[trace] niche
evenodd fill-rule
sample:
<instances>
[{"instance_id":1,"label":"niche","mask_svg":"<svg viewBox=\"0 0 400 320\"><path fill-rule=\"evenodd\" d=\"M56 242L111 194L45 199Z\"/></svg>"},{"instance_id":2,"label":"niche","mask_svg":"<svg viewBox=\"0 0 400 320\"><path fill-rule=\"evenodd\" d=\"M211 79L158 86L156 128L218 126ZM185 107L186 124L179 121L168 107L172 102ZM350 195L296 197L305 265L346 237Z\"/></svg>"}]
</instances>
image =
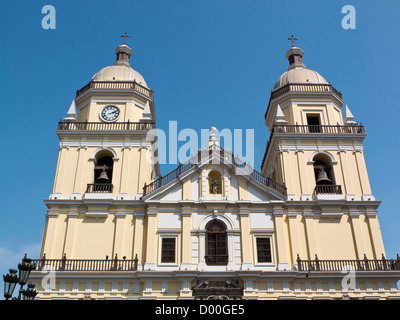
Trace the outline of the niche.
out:
<instances>
[{"instance_id":1,"label":"niche","mask_svg":"<svg viewBox=\"0 0 400 320\"><path fill-rule=\"evenodd\" d=\"M222 179L221 174L220 172L216 170L212 170L208 175L208 177L209 191L210 195L222 195Z\"/></svg>"}]
</instances>

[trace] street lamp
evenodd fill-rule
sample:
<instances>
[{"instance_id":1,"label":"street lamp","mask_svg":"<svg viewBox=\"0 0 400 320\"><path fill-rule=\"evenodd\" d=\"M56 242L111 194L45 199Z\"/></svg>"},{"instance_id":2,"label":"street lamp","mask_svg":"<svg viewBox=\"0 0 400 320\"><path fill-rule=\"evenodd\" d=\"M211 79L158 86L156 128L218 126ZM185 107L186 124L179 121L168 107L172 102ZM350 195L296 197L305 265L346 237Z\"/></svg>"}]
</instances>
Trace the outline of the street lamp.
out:
<instances>
[{"instance_id":1,"label":"street lamp","mask_svg":"<svg viewBox=\"0 0 400 320\"><path fill-rule=\"evenodd\" d=\"M34 289L36 285L30 284L27 285L28 288L22 292L23 296L23 300L33 300L37 294L37 291Z\"/></svg>"},{"instance_id":2,"label":"street lamp","mask_svg":"<svg viewBox=\"0 0 400 320\"><path fill-rule=\"evenodd\" d=\"M25 290L23 290L23 286L27 283L30 273L35 267L31 259L27 258L26 253L23 259L22 258L22 263L18 264L19 276L17 276L17 270L13 269L9 269L10 273L6 275L3 275L4 285L4 296L7 300L11 298L17 283L20 283L20 288L18 298L12 298L15 300L21 300L21 294L24 300L33 300L37 293L32 284L28 284L28 288Z\"/></svg>"},{"instance_id":3,"label":"street lamp","mask_svg":"<svg viewBox=\"0 0 400 320\"><path fill-rule=\"evenodd\" d=\"M9 269L9 273L7 275L3 275L4 285L4 296L6 299L7 300L12 297L13 292L17 283L18 283L19 279L17 274L17 270L13 269Z\"/></svg>"}]
</instances>

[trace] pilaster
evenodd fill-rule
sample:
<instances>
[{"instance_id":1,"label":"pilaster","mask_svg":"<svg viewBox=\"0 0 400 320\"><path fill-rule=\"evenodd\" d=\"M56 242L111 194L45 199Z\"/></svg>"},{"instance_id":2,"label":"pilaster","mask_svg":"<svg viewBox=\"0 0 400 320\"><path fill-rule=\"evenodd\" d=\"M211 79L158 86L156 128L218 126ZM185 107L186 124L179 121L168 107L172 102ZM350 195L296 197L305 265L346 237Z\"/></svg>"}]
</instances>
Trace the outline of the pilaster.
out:
<instances>
[{"instance_id":1,"label":"pilaster","mask_svg":"<svg viewBox=\"0 0 400 320\"><path fill-rule=\"evenodd\" d=\"M305 220L306 230L306 234L308 246L308 259L313 259L318 252L315 230L314 221L314 214L312 211L311 207L305 207L303 212L303 216Z\"/></svg>"},{"instance_id":2,"label":"pilaster","mask_svg":"<svg viewBox=\"0 0 400 320\"><path fill-rule=\"evenodd\" d=\"M191 227L191 220L192 208L182 208L181 213L181 222L182 220L181 226L182 230L181 233L181 237L182 259L180 269L183 270L192 270L192 258L191 256L192 250L191 233L190 235Z\"/></svg>"},{"instance_id":3,"label":"pilaster","mask_svg":"<svg viewBox=\"0 0 400 320\"><path fill-rule=\"evenodd\" d=\"M74 246L74 241L75 237L76 225L78 215L78 211L70 211L68 214L68 219L66 233L65 243L64 252L68 258L74 257L74 250L73 252Z\"/></svg>"},{"instance_id":4,"label":"pilaster","mask_svg":"<svg viewBox=\"0 0 400 320\"><path fill-rule=\"evenodd\" d=\"M146 253L146 259L144 267L145 270L154 270L156 266L156 257L157 235L157 208L148 208L146 213L147 219L147 230Z\"/></svg>"},{"instance_id":5,"label":"pilaster","mask_svg":"<svg viewBox=\"0 0 400 320\"><path fill-rule=\"evenodd\" d=\"M282 207L274 207L273 212L276 231L276 237L275 241L277 250L277 258L278 270L291 270L289 263L290 260L289 255L288 241L287 228L285 227L284 216L284 211Z\"/></svg>"},{"instance_id":6,"label":"pilaster","mask_svg":"<svg viewBox=\"0 0 400 320\"><path fill-rule=\"evenodd\" d=\"M114 257L116 253L120 257L122 257L123 253L124 237L124 226L126 214L121 212L116 212L115 215L115 223L114 242L113 255Z\"/></svg>"},{"instance_id":7,"label":"pilaster","mask_svg":"<svg viewBox=\"0 0 400 320\"><path fill-rule=\"evenodd\" d=\"M144 223L145 211L142 211L138 210L140 211L135 211L134 218L134 231L133 248L132 257L135 257L137 254L138 260L138 269L140 270L143 263L144 255L142 254L145 248L143 243L144 237Z\"/></svg>"},{"instance_id":8,"label":"pilaster","mask_svg":"<svg viewBox=\"0 0 400 320\"><path fill-rule=\"evenodd\" d=\"M239 208L239 214L241 234L241 243L242 261L242 265L241 269L244 270L253 269L253 265L252 252L253 252L250 231L250 216L248 208Z\"/></svg>"}]
</instances>

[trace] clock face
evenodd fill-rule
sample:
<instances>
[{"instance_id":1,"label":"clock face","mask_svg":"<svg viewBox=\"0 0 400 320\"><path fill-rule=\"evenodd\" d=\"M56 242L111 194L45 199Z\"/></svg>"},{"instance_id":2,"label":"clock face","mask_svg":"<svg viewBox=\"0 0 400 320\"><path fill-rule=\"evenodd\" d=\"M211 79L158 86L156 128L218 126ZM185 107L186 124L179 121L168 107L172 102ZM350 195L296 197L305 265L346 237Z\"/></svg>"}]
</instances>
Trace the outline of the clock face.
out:
<instances>
[{"instance_id":1,"label":"clock face","mask_svg":"<svg viewBox=\"0 0 400 320\"><path fill-rule=\"evenodd\" d=\"M100 113L100 117L105 121L110 122L114 121L118 119L120 115L120 109L116 106L112 105L108 105L103 108Z\"/></svg>"}]
</instances>

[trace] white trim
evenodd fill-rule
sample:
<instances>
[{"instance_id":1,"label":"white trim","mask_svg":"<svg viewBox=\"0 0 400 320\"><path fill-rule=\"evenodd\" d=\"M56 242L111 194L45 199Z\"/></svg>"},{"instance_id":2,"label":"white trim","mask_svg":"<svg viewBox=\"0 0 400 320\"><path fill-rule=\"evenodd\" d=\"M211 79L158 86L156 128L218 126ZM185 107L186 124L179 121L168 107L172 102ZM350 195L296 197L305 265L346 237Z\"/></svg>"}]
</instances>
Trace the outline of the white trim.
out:
<instances>
[{"instance_id":1,"label":"white trim","mask_svg":"<svg viewBox=\"0 0 400 320\"><path fill-rule=\"evenodd\" d=\"M120 107L114 104L108 104L104 106L103 106L100 111L98 115L99 115L100 120L101 120L107 123L112 123L117 121L120 117L122 113ZM102 117L102 113L105 108L110 107L110 106L115 107L117 108L119 112L118 113L118 117L116 119L112 120L107 120Z\"/></svg>"},{"instance_id":2,"label":"white trim","mask_svg":"<svg viewBox=\"0 0 400 320\"><path fill-rule=\"evenodd\" d=\"M151 142L146 142L124 141L89 141L83 140L84 144L80 141L60 141L59 146L61 148L68 148L72 147L83 148L87 149L88 147L109 148L130 148L134 147L141 148L150 148L151 146ZM118 158L114 159L118 161Z\"/></svg>"},{"instance_id":3,"label":"white trim","mask_svg":"<svg viewBox=\"0 0 400 320\"><path fill-rule=\"evenodd\" d=\"M315 113L319 114L320 113L322 117L321 122L324 122L320 124L322 125L326 125L328 124L326 118L324 109L302 109L300 110L303 123L303 125L308 125L307 121L307 117L306 117L308 113ZM297 104L297 106L301 108L301 107L302 106Z\"/></svg>"},{"instance_id":4,"label":"white trim","mask_svg":"<svg viewBox=\"0 0 400 320\"><path fill-rule=\"evenodd\" d=\"M234 224L228 217L220 215L216 209L213 215L208 215L201 219L198 231L198 261L199 261L197 269L201 271L232 271L238 269L236 264L235 247L235 237L234 228ZM228 263L227 265L219 266L210 266L206 264L205 259L206 250L205 241L206 235L205 231L205 227L207 223L215 219L220 220L226 225L227 229L227 241Z\"/></svg>"},{"instance_id":5,"label":"white trim","mask_svg":"<svg viewBox=\"0 0 400 320\"><path fill-rule=\"evenodd\" d=\"M90 157L89 160L95 160L95 157L97 153L104 150L109 151L113 154L113 160L119 160L119 159L116 152L113 148L109 147L100 147L93 151L93 152Z\"/></svg>"},{"instance_id":6,"label":"white trim","mask_svg":"<svg viewBox=\"0 0 400 320\"><path fill-rule=\"evenodd\" d=\"M253 252L254 264L255 268L260 267L274 267L274 271L275 269L275 264L274 243L274 239L273 232L261 232L263 233L259 233L253 234ZM271 261L272 262L258 262L258 260L257 241L256 243L257 238L269 238L270 240Z\"/></svg>"},{"instance_id":7,"label":"white trim","mask_svg":"<svg viewBox=\"0 0 400 320\"><path fill-rule=\"evenodd\" d=\"M110 99L104 98L100 98L90 99L90 98L83 101L79 104L76 104L77 110L79 111L83 108L92 103L107 103L111 104L120 103L133 103L139 107L143 109L144 109L145 105L139 101L134 99L114 98Z\"/></svg>"},{"instance_id":8,"label":"white trim","mask_svg":"<svg viewBox=\"0 0 400 320\"><path fill-rule=\"evenodd\" d=\"M219 214L215 215L215 214L211 215L208 215L201 220L199 228L200 231L203 230L205 231L205 227L209 221L213 220L214 219L220 220L225 223L225 224L227 227L227 231L232 230L234 230L234 225L232 221L227 217L223 215Z\"/></svg>"},{"instance_id":9,"label":"white trim","mask_svg":"<svg viewBox=\"0 0 400 320\"><path fill-rule=\"evenodd\" d=\"M336 164L338 163L334 156L329 152L325 150L318 150L314 152L310 155L308 162L308 164L312 164L314 163L313 158L317 155L319 154L323 154L327 156L331 159L331 164Z\"/></svg>"},{"instance_id":10,"label":"white trim","mask_svg":"<svg viewBox=\"0 0 400 320\"><path fill-rule=\"evenodd\" d=\"M158 267L178 267L178 266L180 259L180 254L179 256L180 250L179 242L180 238L180 234L175 231L176 232L172 233L159 232L158 237ZM166 263L165 262L161 262L162 254L162 239L165 238L171 238L175 239L175 261Z\"/></svg>"}]
</instances>

